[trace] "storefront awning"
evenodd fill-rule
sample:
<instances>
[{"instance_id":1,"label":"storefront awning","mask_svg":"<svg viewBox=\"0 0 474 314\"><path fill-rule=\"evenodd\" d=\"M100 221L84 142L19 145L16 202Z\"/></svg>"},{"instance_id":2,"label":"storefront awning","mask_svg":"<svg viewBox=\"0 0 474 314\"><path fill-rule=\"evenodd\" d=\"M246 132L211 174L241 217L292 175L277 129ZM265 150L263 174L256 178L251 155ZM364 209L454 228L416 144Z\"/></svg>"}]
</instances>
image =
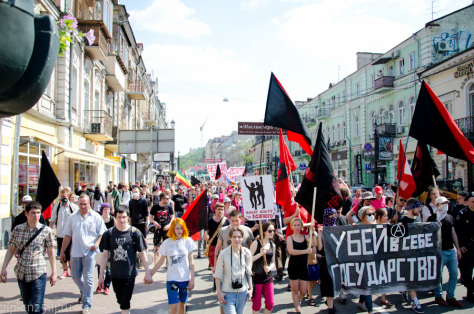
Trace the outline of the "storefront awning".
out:
<instances>
[{"instance_id":1,"label":"storefront awning","mask_svg":"<svg viewBox=\"0 0 474 314\"><path fill-rule=\"evenodd\" d=\"M61 147L64 151L64 155L69 158L74 159L92 162L99 163L103 163L103 164L115 167L120 167L121 165L120 163L112 161L106 158L102 157L95 156L95 155L80 151L76 150L66 147Z\"/></svg>"}]
</instances>

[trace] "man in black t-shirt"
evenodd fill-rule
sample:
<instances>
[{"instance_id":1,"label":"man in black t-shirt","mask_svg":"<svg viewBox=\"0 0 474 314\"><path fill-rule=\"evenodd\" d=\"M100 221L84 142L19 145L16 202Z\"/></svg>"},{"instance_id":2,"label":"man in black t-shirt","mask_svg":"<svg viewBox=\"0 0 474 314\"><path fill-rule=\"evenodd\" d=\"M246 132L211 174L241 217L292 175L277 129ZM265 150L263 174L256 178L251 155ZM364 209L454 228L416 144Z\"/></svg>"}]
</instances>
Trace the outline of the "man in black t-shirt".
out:
<instances>
[{"instance_id":1,"label":"man in black t-shirt","mask_svg":"<svg viewBox=\"0 0 474 314\"><path fill-rule=\"evenodd\" d=\"M154 264L158 259L158 250L161 244L167 237L166 235L169 229L171 222L175 217L174 212L170 203L170 196L164 193L160 193L160 202L152 207L150 213L150 222L155 226L154 241Z\"/></svg>"},{"instance_id":2,"label":"man in black t-shirt","mask_svg":"<svg viewBox=\"0 0 474 314\"><path fill-rule=\"evenodd\" d=\"M449 206L449 200L445 197L437 197L435 200L435 206L437 207L437 211L426 220L429 222L436 222L440 223L441 229L442 250L441 253L441 271L446 265L448 270L449 276L447 291L447 297L444 301L442 294L442 287L441 283L434 289L435 303L444 306L450 305L459 308L463 308L462 304L455 299L454 296L458 275L458 261L461 257L461 253L456 233L454 229L454 220L451 215L447 214Z\"/></svg>"},{"instance_id":3,"label":"man in black t-shirt","mask_svg":"<svg viewBox=\"0 0 474 314\"><path fill-rule=\"evenodd\" d=\"M188 200L186 196L184 194L184 189L181 185L178 190L178 194L177 194L173 196L173 200L175 204L175 213L177 218L181 218L181 217L184 213L184 211L188 202Z\"/></svg>"},{"instance_id":4,"label":"man in black t-shirt","mask_svg":"<svg viewBox=\"0 0 474 314\"><path fill-rule=\"evenodd\" d=\"M138 252L145 270L144 284L151 284L153 281L148 268L146 252L146 240L142 233L136 228L130 226L129 221L130 212L128 208L124 206L119 206L115 209L116 219L116 227L109 228L103 235L101 241L101 246L103 249L103 253L100 266L99 287L104 289L104 273L109 257L110 251L110 270L113 288L122 311L128 311L130 308L130 301L132 296L135 283L135 278L138 274L136 257L136 253Z\"/></svg>"},{"instance_id":5,"label":"man in black t-shirt","mask_svg":"<svg viewBox=\"0 0 474 314\"><path fill-rule=\"evenodd\" d=\"M132 226L137 228L145 237L147 231L149 219L148 203L143 199L140 198L140 193L139 188L135 186L132 190L132 198L129 202L130 217Z\"/></svg>"}]
</instances>

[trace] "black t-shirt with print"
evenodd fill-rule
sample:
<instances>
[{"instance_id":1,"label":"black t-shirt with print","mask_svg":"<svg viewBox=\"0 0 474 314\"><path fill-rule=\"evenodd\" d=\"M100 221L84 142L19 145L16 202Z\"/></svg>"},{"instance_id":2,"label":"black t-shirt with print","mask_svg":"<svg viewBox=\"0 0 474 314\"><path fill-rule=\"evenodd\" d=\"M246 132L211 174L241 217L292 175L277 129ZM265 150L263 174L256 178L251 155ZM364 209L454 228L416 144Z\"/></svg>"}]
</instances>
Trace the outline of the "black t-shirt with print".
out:
<instances>
[{"instance_id":1,"label":"black t-shirt with print","mask_svg":"<svg viewBox=\"0 0 474 314\"><path fill-rule=\"evenodd\" d=\"M163 207L158 204L155 204L151 209L149 214L153 216L153 220L160 224L161 227L163 227L170 223L171 219L171 215L175 214L174 213L174 212L171 205L169 204L168 204Z\"/></svg>"},{"instance_id":2,"label":"black t-shirt with print","mask_svg":"<svg viewBox=\"0 0 474 314\"><path fill-rule=\"evenodd\" d=\"M136 265L136 252L141 252L146 250L146 241L143 235L137 228L131 227L125 231L120 231L114 227L107 230L103 235L101 242L101 248L110 252L110 272L112 278L127 278L136 277L138 273Z\"/></svg>"}]
</instances>

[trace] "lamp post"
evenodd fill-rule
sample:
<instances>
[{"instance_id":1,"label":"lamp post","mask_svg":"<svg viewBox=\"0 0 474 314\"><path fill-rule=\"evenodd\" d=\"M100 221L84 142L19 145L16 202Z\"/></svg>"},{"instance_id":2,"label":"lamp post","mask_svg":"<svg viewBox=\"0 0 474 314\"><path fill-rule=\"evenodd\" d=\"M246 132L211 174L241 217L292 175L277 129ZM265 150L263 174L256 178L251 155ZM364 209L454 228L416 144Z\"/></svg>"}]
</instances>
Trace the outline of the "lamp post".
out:
<instances>
[{"instance_id":1,"label":"lamp post","mask_svg":"<svg viewBox=\"0 0 474 314\"><path fill-rule=\"evenodd\" d=\"M175 152L171 153L171 161L170 159L171 165L171 170L174 171L174 153ZM174 129L175 127L175 122L173 119L170 123L171 129Z\"/></svg>"},{"instance_id":2,"label":"lamp post","mask_svg":"<svg viewBox=\"0 0 474 314\"><path fill-rule=\"evenodd\" d=\"M179 172L180 168L180 152L178 151L177 165L177 169Z\"/></svg>"},{"instance_id":3,"label":"lamp post","mask_svg":"<svg viewBox=\"0 0 474 314\"><path fill-rule=\"evenodd\" d=\"M377 168L378 158L378 137L377 126L377 122L375 121L373 125L374 129L374 145L375 147L374 164L373 170L374 174L374 186L378 185L378 171L379 169Z\"/></svg>"}]
</instances>

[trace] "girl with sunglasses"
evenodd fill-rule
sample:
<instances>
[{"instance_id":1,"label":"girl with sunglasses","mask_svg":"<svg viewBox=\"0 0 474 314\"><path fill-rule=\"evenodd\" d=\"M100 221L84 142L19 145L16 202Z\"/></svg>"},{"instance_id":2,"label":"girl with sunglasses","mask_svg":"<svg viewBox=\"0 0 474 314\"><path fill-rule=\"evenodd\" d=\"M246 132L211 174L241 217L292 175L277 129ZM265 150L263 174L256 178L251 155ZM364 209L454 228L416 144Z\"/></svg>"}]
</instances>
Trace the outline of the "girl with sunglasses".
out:
<instances>
[{"instance_id":1,"label":"girl with sunglasses","mask_svg":"<svg viewBox=\"0 0 474 314\"><path fill-rule=\"evenodd\" d=\"M252 256L253 265L252 266L254 289L254 294L252 300L252 307L253 313L260 313L262 293L265 299L265 308L263 313L271 313L274 305L274 291L273 278L271 271L275 265L275 245L272 240L275 233L275 226L270 222L266 222L262 224L263 238L263 243L258 239L252 242L250 249ZM264 266L263 254L264 256L265 254L267 266Z\"/></svg>"}]
</instances>

